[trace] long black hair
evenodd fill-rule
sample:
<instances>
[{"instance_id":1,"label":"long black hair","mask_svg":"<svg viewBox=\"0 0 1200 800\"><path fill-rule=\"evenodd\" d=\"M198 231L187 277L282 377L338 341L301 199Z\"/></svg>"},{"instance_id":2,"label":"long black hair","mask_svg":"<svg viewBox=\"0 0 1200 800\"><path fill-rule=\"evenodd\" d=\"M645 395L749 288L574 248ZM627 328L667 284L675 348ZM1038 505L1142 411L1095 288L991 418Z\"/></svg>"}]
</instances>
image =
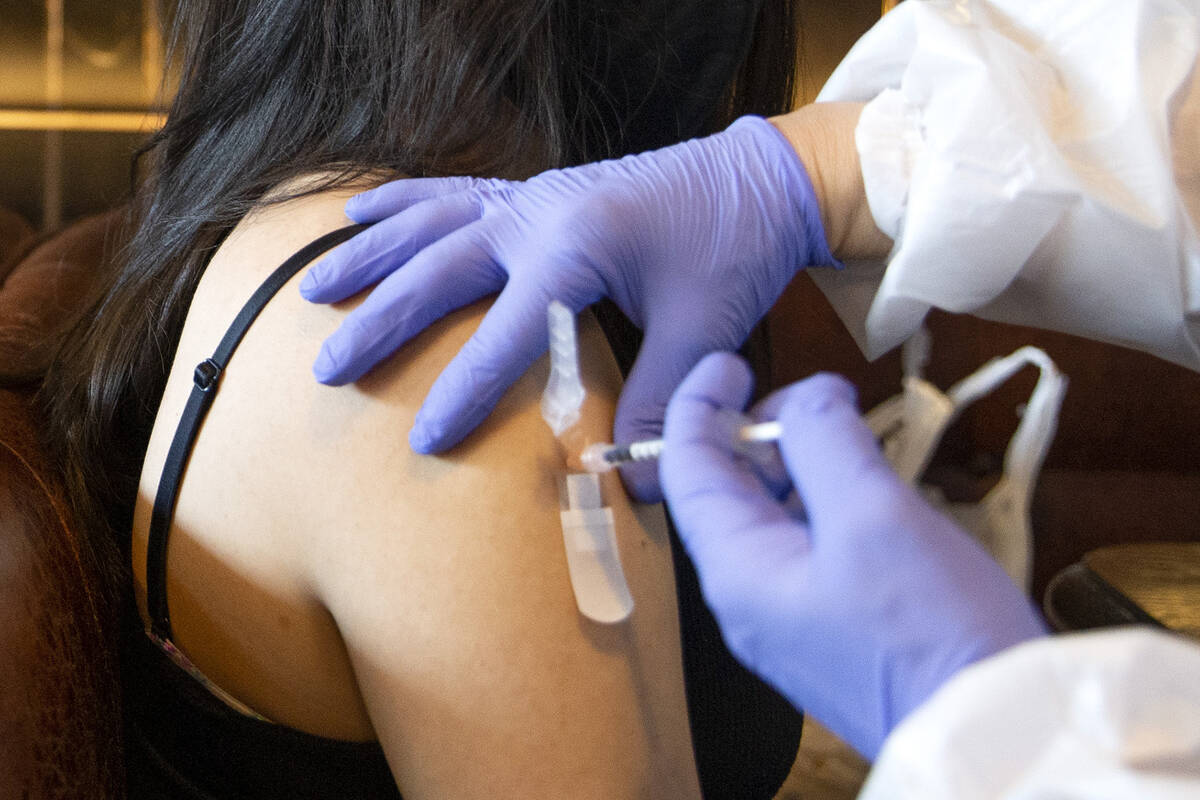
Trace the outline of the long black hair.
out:
<instances>
[{"instance_id":1,"label":"long black hair","mask_svg":"<svg viewBox=\"0 0 1200 800\"><path fill-rule=\"evenodd\" d=\"M613 155L721 127L742 112L777 113L790 107L795 57L795 26L791 0L732 2L660 2L564 0L186 0L173 16L169 53L179 83L165 124L140 151L127 242L93 303L64 339L39 394L53 445L79 519L110 549L110 564L122 574L126 568L129 526L146 445L192 295L209 257L236 223L274 186L305 173L329 175L314 192L372 173L419 176L466 174L504 176ZM705 6L729 9L751 22L723 56L728 62L706 78L712 88L691 97L693 108L669 116L670 124L657 126L645 112L667 88L688 85L684 73L704 58L671 48L682 7L696 12L700 30ZM612 49L616 44L652 57L653 74L633 76Z\"/></svg>"}]
</instances>

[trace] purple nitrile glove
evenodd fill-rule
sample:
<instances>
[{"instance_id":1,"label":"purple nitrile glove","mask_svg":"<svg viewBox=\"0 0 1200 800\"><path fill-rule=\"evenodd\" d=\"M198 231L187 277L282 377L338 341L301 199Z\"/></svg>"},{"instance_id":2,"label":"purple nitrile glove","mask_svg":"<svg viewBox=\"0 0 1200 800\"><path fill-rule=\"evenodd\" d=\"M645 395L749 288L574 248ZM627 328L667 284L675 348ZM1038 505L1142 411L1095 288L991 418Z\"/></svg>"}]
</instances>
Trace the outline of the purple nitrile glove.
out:
<instances>
[{"instance_id":1,"label":"purple nitrile glove","mask_svg":"<svg viewBox=\"0 0 1200 800\"><path fill-rule=\"evenodd\" d=\"M702 589L732 652L746 665L868 757L873 759L891 729L962 667L1025 640L1046 634L1044 622L1013 582L973 539L930 505L892 470L857 410L853 387L838 375L818 375L776 392L753 411L754 418L776 418L782 426L781 455L795 488L789 497L775 481L765 482L733 446L736 417L750 396L752 380L744 361L721 352L704 358L678 388L666 412L664 449L659 463L663 489L685 546L698 571Z\"/></svg>"},{"instance_id":2,"label":"purple nitrile glove","mask_svg":"<svg viewBox=\"0 0 1200 800\"><path fill-rule=\"evenodd\" d=\"M487 415L502 394L547 348L546 307L555 298L576 312L607 295L646 335L617 409L614 440L621 443L659 436L665 406L674 387L705 352L738 347L801 267L836 263L828 249L813 189L803 165L784 136L763 118L743 117L722 133L634 156L543 173L523 182L461 178L401 180L351 198L345 212L358 222L382 220L330 254L310 270L300 288L306 299L334 302L381 281L325 343L313 369L319 381L336 384L352 381L443 314L494 292L502 292L476 332L434 384L415 420L409 442L420 452L436 452L457 443ZM654 465L640 465L624 473L627 485L643 501L660 498Z\"/></svg>"}]
</instances>

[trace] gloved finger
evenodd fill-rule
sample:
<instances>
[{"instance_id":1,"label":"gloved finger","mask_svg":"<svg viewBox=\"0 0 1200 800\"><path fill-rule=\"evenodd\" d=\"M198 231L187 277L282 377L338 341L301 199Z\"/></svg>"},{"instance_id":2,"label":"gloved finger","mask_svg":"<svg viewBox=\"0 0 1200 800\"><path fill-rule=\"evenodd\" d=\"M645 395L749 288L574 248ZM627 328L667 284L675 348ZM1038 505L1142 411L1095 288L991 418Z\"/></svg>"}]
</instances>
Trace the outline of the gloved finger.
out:
<instances>
[{"instance_id":1,"label":"gloved finger","mask_svg":"<svg viewBox=\"0 0 1200 800\"><path fill-rule=\"evenodd\" d=\"M690 373L674 395L667 410L663 451L660 462L662 485L682 539L704 580L708 576L707 592L736 591L724 581L759 580L803 554L808 546L802 531L784 507L774 499L733 444L740 421L727 411L739 409L748 400L753 381L746 362L728 353L715 353L705 357Z\"/></svg>"},{"instance_id":2,"label":"gloved finger","mask_svg":"<svg viewBox=\"0 0 1200 800\"><path fill-rule=\"evenodd\" d=\"M482 212L477 198L469 193L460 193L438 200L420 203L365 230L341 245L308 270L300 286L301 295L312 302L336 302L357 293L398 269L428 245L479 219Z\"/></svg>"},{"instance_id":3,"label":"gloved finger","mask_svg":"<svg viewBox=\"0 0 1200 800\"><path fill-rule=\"evenodd\" d=\"M411 448L420 453L440 452L458 443L484 419L507 390L548 347L546 312L549 298L538 286L512 279L501 293L474 333L436 379L415 419L409 438Z\"/></svg>"},{"instance_id":4,"label":"gloved finger","mask_svg":"<svg viewBox=\"0 0 1200 800\"><path fill-rule=\"evenodd\" d=\"M758 476L777 499L783 501L796 494L777 442L750 442L743 445L744 450L748 451ZM776 391L755 405L747 414L748 419L753 423L776 421L783 399L783 393ZM793 506L798 508L798 503Z\"/></svg>"},{"instance_id":5,"label":"gloved finger","mask_svg":"<svg viewBox=\"0 0 1200 800\"><path fill-rule=\"evenodd\" d=\"M649 326L619 399L614 422L614 442L621 444L657 438L662 435L664 414L672 393L706 351L702 336L693 331L666 326ZM654 462L637 462L621 466L621 476L628 491L640 502L650 503L662 501L658 470Z\"/></svg>"},{"instance_id":6,"label":"gloved finger","mask_svg":"<svg viewBox=\"0 0 1200 800\"><path fill-rule=\"evenodd\" d=\"M857 408L855 389L841 376L824 373L815 375L786 389L778 418L783 428L781 443L782 455L814 528L820 530L824 523L875 509L899 481Z\"/></svg>"},{"instance_id":7,"label":"gloved finger","mask_svg":"<svg viewBox=\"0 0 1200 800\"><path fill-rule=\"evenodd\" d=\"M404 268L386 277L324 342L313 366L314 375L322 384L339 385L355 381L380 361L445 314L499 290L503 284L503 274L467 228L459 235L443 239L424 249Z\"/></svg>"},{"instance_id":8,"label":"gloved finger","mask_svg":"<svg viewBox=\"0 0 1200 800\"><path fill-rule=\"evenodd\" d=\"M485 189L504 183L496 180L457 176L440 178L409 178L396 180L354 195L347 201L344 211L349 218L360 223L375 222L396 214L424 201L474 189Z\"/></svg>"}]
</instances>

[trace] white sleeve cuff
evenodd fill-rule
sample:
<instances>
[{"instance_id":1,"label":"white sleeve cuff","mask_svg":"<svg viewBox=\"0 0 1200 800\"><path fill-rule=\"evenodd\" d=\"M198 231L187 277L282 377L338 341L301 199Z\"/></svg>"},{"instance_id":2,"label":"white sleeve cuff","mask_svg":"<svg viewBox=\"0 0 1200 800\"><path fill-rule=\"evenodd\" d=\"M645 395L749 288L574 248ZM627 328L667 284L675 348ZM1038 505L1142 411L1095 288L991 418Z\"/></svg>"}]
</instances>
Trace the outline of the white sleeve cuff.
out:
<instances>
[{"instance_id":1,"label":"white sleeve cuff","mask_svg":"<svg viewBox=\"0 0 1200 800\"><path fill-rule=\"evenodd\" d=\"M1200 11L1198 0L1094 0L1083 5L1069 0L909 0L890 13L856 44L817 99L867 101L856 134L868 202L877 225L896 242L864 313L861 275L811 272L870 358L884 353L910 336L931 307L1052 329L1135 347L1200 370L1200 148L1196 146L1195 120L1200 119Z\"/></svg>"},{"instance_id":2,"label":"white sleeve cuff","mask_svg":"<svg viewBox=\"0 0 1200 800\"><path fill-rule=\"evenodd\" d=\"M924 146L919 110L908 103L903 94L895 89L886 89L865 106L856 129L856 141L870 209L878 228L895 241L901 238L914 166Z\"/></svg>"}]
</instances>

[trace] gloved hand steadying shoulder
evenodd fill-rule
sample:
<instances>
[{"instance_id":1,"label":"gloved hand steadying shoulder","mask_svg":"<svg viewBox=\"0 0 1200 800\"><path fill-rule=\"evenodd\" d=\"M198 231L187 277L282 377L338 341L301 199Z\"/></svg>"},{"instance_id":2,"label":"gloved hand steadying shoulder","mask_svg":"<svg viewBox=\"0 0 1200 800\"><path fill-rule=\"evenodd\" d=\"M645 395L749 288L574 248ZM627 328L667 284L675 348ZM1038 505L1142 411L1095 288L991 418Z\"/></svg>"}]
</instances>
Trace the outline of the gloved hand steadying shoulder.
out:
<instances>
[{"instance_id":1,"label":"gloved hand steadying shoulder","mask_svg":"<svg viewBox=\"0 0 1200 800\"><path fill-rule=\"evenodd\" d=\"M658 437L669 394L705 352L736 349L802 266L835 263L827 246L816 199L806 171L786 138L765 119L745 116L722 133L623 159L546 172L524 182L457 178L400 180L352 198L345 212L358 222L383 220L338 249L311 270L300 288L308 300L332 303L383 279L324 345L313 369L319 381L336 384L352 381L443 314L503 289L478 330L434 384L410 432L410 444L419 452L435 452L454 445L483 419L511 383L547 348L546 306L556 298L576 312L608 295L646 335L618 407L614 435L617 443ZM639 465L623 477L642 500L659 499L654 465Z\"/></svg>"},{"instance_id":2,"label":"gloved hand steadying shoulder","mask_svg":"<svg viewBox=\"0 0 1200 800\"><path fill-rule=\"evenodd\" d=\"M1023 594L979 545L894 474L857 410L853 388L839 376L818 375L774 393L753 411L755 418L775 418L782 424L781 455L792 485L753 467L734 451L730 409L741 411L750 396L752 380L745 363L731 354L713 354L702 360L681 385L668 406L660 468L663 489L685 546L697 568L704 594L734 655L810 714L872 759L890 730L960 668L1024 640L1045 634L1044 623Z\"/></svg>"}]
</instances>

